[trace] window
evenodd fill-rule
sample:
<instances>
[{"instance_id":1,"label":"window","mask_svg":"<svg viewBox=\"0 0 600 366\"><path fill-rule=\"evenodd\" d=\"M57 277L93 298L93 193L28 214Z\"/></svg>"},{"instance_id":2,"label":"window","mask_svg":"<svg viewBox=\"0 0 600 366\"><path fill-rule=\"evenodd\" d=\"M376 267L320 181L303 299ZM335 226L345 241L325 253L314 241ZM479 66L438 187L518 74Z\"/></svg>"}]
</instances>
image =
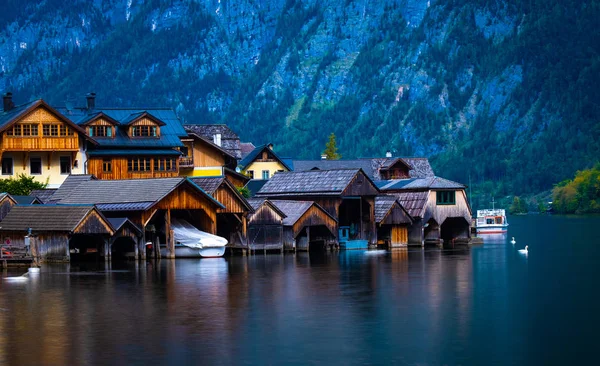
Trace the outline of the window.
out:
<instances>
[{"instance_id":1,"label":"window","mask_svg":"<svg viewBox=\"0 0 600 366\"><path fill-rule=\"evenodd\" d=\"M151 159L149 158L140 159L138 158L128 159L128 171L139 172L144 172L151 171Z\"/></svg>"},{"instance_id":2,"label":"window","mask_svg":"<svg viewBox=\"0 0 600 366\"><path fill-rule=\"evenodd\" d=\"M247 171L246 175L247 173L247 175L250 179L254 179L254 171L250 170L248 171Z\"/></svg>"},{"instance_id":3,"label":"window","mask_svg":"<svg viewBox=\"0 0 600 366\"><path fill-rule=\"evenodd\" d=\"M13 158L11 157L6 157L2 158L2 175L13 175Z\"/></svg>"},{"instance_id":4,"label":"window","mask_svg":"<svg viewBox=\"0 0 600 366\"><path fill-rule=\"evenodd\" d=\"M104 137L112 137L112 126L98 125L96 126L90 126L88 129L89 136Z\"/></svg>"},{"instance_id":5,"label":"window","mask_svg":"<svg viewBox=\"0 0 600 366\"><path fill-rule=\"evenodd\" d=\"M134 137L156 137L158 132L158 130L156 126L133 126L131 129L131 136Z\"/></svg>"},{"instance_id":6,"label":"window","mask_svg":"<svg viewBox=\"0 0 600 366\"><path fill-rule=\"evenodd\" d=\"M42 173L42 162L41 157L31 157L30 160L30 174L33 175L41 175Z\"/></svg>"},{"instance_id":7,"label":"window","mask_svg":"<svg viewBox=\"0 0 600 366\"><path fill-rule=\"evenodd\" d=\"M61 125L60 128L60 136L72 136L74 135L74 131L70 128L64 125Z\"/></svg>"},{"instance_id":8,"label":"window","mask_svg":"<svg viewBox=\"0 0 600 366\"><path fill-rule=\"evenodd\" d=\"M63 175L67 175L71 173L71 157L69 156L61 156L60 159L60 173Z\"/></svg>"},{"instance_id":9,"label":"window","mask_svg":"<svg viewBox=\"0 0 600 366\"><path fill-rule=\"evenodd\" d=\"M267 170L263 170L262 173L262 179L265 180L269 179L269 171Z\"/></svg>"},{"instance_id":10,"label":"window","mask_svg":"<svg viewBox=\"0 0 600 366\"><path fill-rule=\"evenodd\" d=\"M112 160L110 159L103 159L102 166L103 172L112 172Z\"/></svg>"},{"instance_id":11,"label":"window","mask_svg":"<svg viewBox=\"0 0 600 366\"><path fill-rule=\"evenodd\" d=\"M177 164L176 159L172 158L156 158L158 159L154 159L154 170L157 171L176 171L177 169Z\"/></svg>"},{"instance_id":12,"label":"window","mask_svg":"<svg viewBox=\"0 0 600 366\"><path fill-rule=\"evenodd\" d=\"M27 124L23 123L25 124L18 124L7 130L7 136L38 136L38 125L36 124Z\"/></svg>"},{"instance_id":13,"label":"window","mask_svg":"<svg viewBox=\"0 0 600 366\"><path fill-rule=\"evenodd\" d=\"M59 125L57 124L43 124L43 136L55 137L59 136Z\"/></svg>"},{"instance_id":14,"label":"window","mask_svg":"<svg viewBox=\"0 0 600 366\"><path fill-rule=\"evenodd\" d=\"M455 203L455 191L439 191L437 192L436 193L436 200L437 205L454 205Z\"/></svg>"}]
</instances>

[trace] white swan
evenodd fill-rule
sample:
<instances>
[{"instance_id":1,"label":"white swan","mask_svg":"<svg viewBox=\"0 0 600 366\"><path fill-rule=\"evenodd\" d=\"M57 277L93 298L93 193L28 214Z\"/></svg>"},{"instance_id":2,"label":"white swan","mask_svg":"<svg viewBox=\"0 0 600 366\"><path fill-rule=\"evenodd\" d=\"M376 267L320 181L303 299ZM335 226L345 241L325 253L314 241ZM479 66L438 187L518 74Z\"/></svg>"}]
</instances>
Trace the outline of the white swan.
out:
<instances>
[{"instance_id":1,"label":"white swan","mask_svg":"<svg viewBox=\"0 0 600 366\"><path fill-rule=\"evenodd\" d=\"M519 252L523 254L528 254L528 247L526 244L525 249L520 249Z\"/></svg>"},{"instance_id":2,"label":"white swan","mask_svg":"<svg viewBox=\"0 0 600 366\"><path fill-rule=\"evenodd\" d=\"M513 239L509 242L514 245L515 243L516 245L516 242L514 238L514 237L511 238Z\"/></svg>"}]
</instances>

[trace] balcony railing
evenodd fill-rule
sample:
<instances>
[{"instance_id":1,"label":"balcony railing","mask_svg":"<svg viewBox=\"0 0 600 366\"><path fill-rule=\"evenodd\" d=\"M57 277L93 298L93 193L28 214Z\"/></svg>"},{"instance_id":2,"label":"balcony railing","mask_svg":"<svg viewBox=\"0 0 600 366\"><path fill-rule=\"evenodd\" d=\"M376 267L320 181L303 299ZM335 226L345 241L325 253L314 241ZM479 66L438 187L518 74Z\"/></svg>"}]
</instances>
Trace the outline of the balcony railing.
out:
<instances>
[{"instance_id":1,"label":"balcony railing","mask_svg":"<svg viewBox=\"0 0 600 366\"><path fill-rule=\"evenodd\" d=\"M193 157L180 157L179 160L179 167L182 168L187 168L194 167L194 164Z\"/></svg>"}]
</instances>

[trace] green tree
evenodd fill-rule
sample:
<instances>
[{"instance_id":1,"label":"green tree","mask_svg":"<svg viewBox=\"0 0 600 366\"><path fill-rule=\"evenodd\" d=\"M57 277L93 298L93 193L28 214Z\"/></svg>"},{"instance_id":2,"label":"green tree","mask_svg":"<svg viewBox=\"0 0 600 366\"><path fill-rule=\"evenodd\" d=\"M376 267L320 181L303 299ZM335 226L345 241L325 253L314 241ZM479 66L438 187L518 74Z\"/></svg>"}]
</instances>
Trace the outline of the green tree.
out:
<instances>
[{"instance_id":1,"label":"green tree","mask_svg":"<svg viewBox=\"0 0 600 366\"><path fill-rule=\"evenodd\" d=\"M246 187L238 187L237 189L240 194L245 198L250 198L251 195L251 191Z\"/></svg>"},{"instance_id":2,"label":"green tree","mask_svg":"<svg viewBox=\"0 0 600 366\"><path fill-rule=\"evenodd\" d=\"M16 178L0 179L0 192L4 192L8 193L12 195L29 195L33 189L46 189L47 183L42 183L35 181L33 177L24 175L25 174L19 174Z\"/></svg>"},{"instance_id":3,"label":"green tree","mask_svg":"<svg viewBox=\"0 0 600 366\"><path fill-rule=\"evenodd\" d=\"M520 197L516 196L513 198L513 202L508 211L512 214L516 214L527 213L528 211L527 202L526 204L525 200L521 200Z\"/></svg>"},{"instance_id":4,"label":"green tree","mask_svg":"<svg viewBox=\"0 0 600 366\"><path fill-rule=\"evenodd\" d=\"M334 133L329 134L329 139L327 143L326 142L326 147L323 153L326 157L327 160L338 160L342 157L341 156L338 152L338 150L336 142L336 137Z\"/></svg>"}]
</instances>

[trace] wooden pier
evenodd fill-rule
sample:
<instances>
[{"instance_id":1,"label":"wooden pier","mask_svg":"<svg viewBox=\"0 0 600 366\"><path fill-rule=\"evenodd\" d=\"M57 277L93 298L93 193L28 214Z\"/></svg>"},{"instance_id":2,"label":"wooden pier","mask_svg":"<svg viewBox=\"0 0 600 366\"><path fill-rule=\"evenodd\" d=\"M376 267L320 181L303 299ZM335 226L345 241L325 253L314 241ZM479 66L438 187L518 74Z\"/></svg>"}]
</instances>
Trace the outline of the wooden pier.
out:
<instances>
[{"instance_id":1,"label":"wooden pier","mask_svg":"<svg viewBox=\"0 0 600 366\"><path fill-rule=\"evenodd\" d=\"M28 249L24 246L14 246L9 244L5 244L0 246L0 268L17 267L30 267L33 261L33 258L30 254Z\"/></svg>"}]
</instances>

